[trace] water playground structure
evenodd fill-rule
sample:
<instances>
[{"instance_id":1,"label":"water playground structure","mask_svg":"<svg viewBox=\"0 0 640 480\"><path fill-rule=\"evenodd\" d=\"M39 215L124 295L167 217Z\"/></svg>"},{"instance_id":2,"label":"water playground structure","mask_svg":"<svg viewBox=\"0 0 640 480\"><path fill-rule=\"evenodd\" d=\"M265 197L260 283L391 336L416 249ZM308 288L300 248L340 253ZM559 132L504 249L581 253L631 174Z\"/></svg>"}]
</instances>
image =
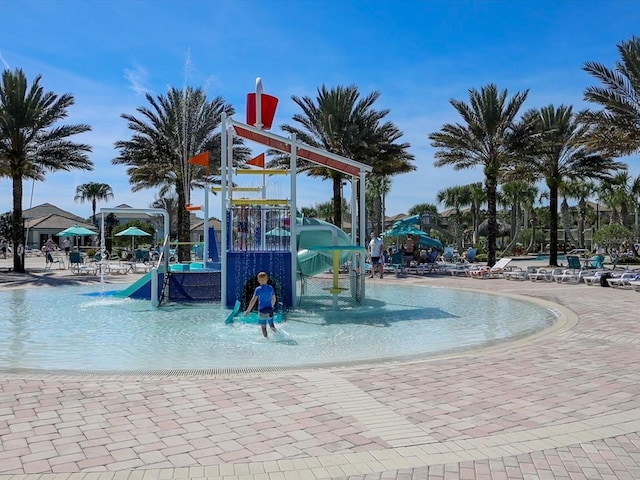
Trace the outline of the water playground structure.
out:
<instances>
[{"instance_id":1,"label":"water playground structure","mask_svg":"<svg viewBox=\"0 0 640 480\"><path fill-rule=\"evenodd\" d=\"M221 181L219 186L206 186L204 197L204 225L208 226L210 193L218 193L221 201L222 221L219 257L216 237L212 227L205 231L202 263L169 265L169 221L167 212L161 209L101 209L103 221L105 213L144 213L163 216L165 239L158 264L135 283L116 295L151 300L152 306L159 306L165 301L218 301L236 313L247 304L257 284L256 273L266 271L283 307L299 305L304 297L337 309L341 302L363 303L365 293L365 216L356 217L356 211L365 212L365 176L373 167L299 142L294 135L286 137L269 132L278 99L262 92L262 84L259 77L256 81L256 92L247 95L247 124L221 114ZM352 231L350 235L330 223L311 218L298 217L296 199L296 167L299 159L340 172L351 182L351 204L360 207L352 210ZM251 161L243 169L233 165L233 138L241 138L289 156L288 168L265 168L263 153ZM289 180L289 197L273 195L267 180L277 176ZM247 185L242 181L247 178L261 178L261 186Z\"/></svg>"}]
</instances>

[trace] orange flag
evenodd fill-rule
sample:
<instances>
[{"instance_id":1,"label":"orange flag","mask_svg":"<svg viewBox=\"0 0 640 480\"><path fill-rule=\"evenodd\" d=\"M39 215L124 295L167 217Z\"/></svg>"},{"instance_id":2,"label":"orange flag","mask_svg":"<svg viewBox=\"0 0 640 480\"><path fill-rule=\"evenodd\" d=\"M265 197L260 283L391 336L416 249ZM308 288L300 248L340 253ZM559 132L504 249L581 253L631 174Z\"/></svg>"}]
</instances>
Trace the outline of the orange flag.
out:
<instances>
[{"instance_id":1,"label":"orange flag","mask_svg":"<svg viewBox=\"0 0 640 480\"><path fill-rule=\"evenodd\" d=\"M265 167L265 155L266 154L262 153L247 162L248 165L258 166L264 169Z\"/></svg>"},{"instance_id":2,"label":"orange flag","mask_svg":"<svg viewBox=\"0 0 640 480\"><path fill-rule=\"evenodd\" d=\"M188 160L189 163L207 167L209 166L209 153L210 152L206 151L193 157Z\"/></svg>"}]
</instances>

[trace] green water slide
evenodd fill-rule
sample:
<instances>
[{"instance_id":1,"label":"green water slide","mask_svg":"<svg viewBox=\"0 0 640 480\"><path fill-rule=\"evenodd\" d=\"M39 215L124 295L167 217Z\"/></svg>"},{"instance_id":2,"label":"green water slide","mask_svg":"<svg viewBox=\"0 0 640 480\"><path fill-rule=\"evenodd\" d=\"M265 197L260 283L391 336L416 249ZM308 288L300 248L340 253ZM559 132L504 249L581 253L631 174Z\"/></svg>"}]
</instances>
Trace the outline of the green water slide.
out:
<instances>
[{"instance_id":1,"label":"green water slide","mask_svg":"<svg viewBox=\"0 0 640 480\"><path fill-rule=\"evenodd\" d=\"M333 267L333 249L329 247L352 247L352 242L351 237L341 229L334 225L324 221L313 218L304 218L298 226L297 245L297 257L298 271L306 276L311 276L325 271ZM353 252L350 248L347 248L339 253L341 264L349 260Z\"/></svg>"},{"instance_id":2,"label":"green water slide","mask_svg":"<svg viewBox=\"0 0 640 480\"><path fill-rule=\"evenodd\" d=\"M150 286L152 271L146 273L141 277L135 281L132 285L121 291L115 293L114 296L122 298L126 298L130 297L135 298L148 298L150 295Z\"/></svg>"}]
</instances>

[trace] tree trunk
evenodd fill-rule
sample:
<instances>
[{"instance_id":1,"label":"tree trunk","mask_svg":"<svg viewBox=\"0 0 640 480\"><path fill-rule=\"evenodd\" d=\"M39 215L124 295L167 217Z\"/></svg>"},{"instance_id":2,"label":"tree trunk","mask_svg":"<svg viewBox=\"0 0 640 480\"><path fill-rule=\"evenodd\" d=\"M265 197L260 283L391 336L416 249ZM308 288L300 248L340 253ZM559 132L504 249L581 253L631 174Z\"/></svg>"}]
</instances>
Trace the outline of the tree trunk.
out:
<instances>
[{"instance_id":1,"label":"tree trunk","mask_svg":"<svg viewBox=\"0 0 640 480\"><path fill-rule=\"evenodd\" d=\"M563 227L565 234L565 238L567 242L574 244L575 240L572 234L571 229L571 221L570 210L566 198L563 198L561 205L561 210ZM566 251L566 244L565 249Z\"/></svg>"},{"instance_id":2,"label":"tree trunk","mask_svg":"<svg viewBox=\"0 0 640 480\"><path fill-rule=\"evenodd\" d=\"M477 235L479 223L480 223L479 218L480 209L479 206L475 206L471 207L473 208L472 214L473 222L473 243L475 247L477 244Z\"/></svg>"},{"instance_id":3,"label":"tree trunk","mask_svg":"<svg viewBox=\"0 0 640 480\"><path fill-rule=\"evenodd\" d=\"M340 228L342 228L342 177L338 174L334 174L336 175L332 175L333 187L333 218L334 224Z\"/></svg>"},{"instance_id":4,"label":"tree trunk","mask_svg":"<svg viewBox=\"0 0 640 480\"><path fill-rule=\"evenodd\" d=\"M586 248L585 241L585 234L584 236L586 213L586 201L582 198L579 202L579 224L578 228L579 242L579 248Z\"/></svg>"},{"instance_id":5,"label":"tree trunk","mask_svg":"<svg viewBox=\"0 0 640 480\"><path fill-rule=\"evenodd\" d=\"M512 238L512 239L516 236L517 224L517 204L518 203L514 202L511 207L510 218L510 234Z\"/></svg>"},{"instance_id":6,"label":"tree trunk","mask_svg":"<svg viewBox=\"0 0 640 480\"><path fill-rule=\"evenodd\" d=\"M488 243L488 259L487 264L492 267L495 263L496 257L497 223L497 180L489 177L486 180L488 215L487 219L488 223L487 241Z\"/></svg>"},{"instance_id":7,"label":"tree trunk","mask_svg":"<svg viewBox=\"0 0 640 480\"><path fill-rule=\"evenodd\" d=\"M518 236L520 232L520 228L516 226L516 232L515 230L514 235L509 244L504 248L503 252L503 256L507 254L513 249L517 242Z\"/></svg>"},{"instance_id":8,"label":"tree trunk","mask_svg":"<svg viewBox=\"0 0 640 480\"><path fill-rule=\"evenodd\" d=\"M97 202L95 198L93 198L92 201L92 222L94 226L97 226L96 222L96 218Z\"/></svg>"},{"instance_id":9,"label":"tree trunk","mask_svg":"<svg viewBox=\"0 0 640 480\"><path fill-rule=\"evenodd\" d=\"M558 218L558 187L555 185L549 186L548 184L550 195L549 215L550 219L550 241L549 264L551 266L558 266L557 253L558 255L557 244L558 238L557 234Z\"/></svg>"},{"instance_id":10,"label":"tree trunk","mask_svg":"<svg viewBox=\"0 0 640 480\"><path fill-rule=\"evenodd\" d=\"M373 209L372 224L373 230L379 232L377 233L382 233L383 229L382 224L382 203L381 196L380 192L376 192L373 201Z\"/></svg>"},{"instance_id":11,"label":"tree trunk","mask_svg":"<svg viewBox=\"0 0 640 480\"><path fill-rule=\"evenodd\" d=\"M184 191L180 182L176 182L176 190L178 205L177 213L178 231L178 238L179 244L177 249L178 259L179 262L190 261L190 252L189 245L185 244L190 241L190 232L189 213L186 209L187 199ZM208 226L208 223L205 219L205 233Z\"/></svg>"},{"instance_id":12,"label":"tree trunk","mask_svg":"<svg viewBox=\"0 0 640 480\"><path fill-rule=\"evenodd\" d=\"M530 222L531 226L531 235L529 244L527 248L527 252L530 253L532 252L536 243L535 236L536 229L537 223L537 216L534 210L532 210L531 213L531 218Z\"/></svg>"},{"instance_id":13,"label":"tree trunk","mask_svg":"<svg viewBox=\"0 0 640 480\"><path fill-rule=\"evenodd\" d=\"M12 224L13 260L13 271L19 273L25 273L24 256L24 230L22 204L23 190L22 175L14 173L12 177L13 183L13 201Z\"/></svg>"}]
</instances>

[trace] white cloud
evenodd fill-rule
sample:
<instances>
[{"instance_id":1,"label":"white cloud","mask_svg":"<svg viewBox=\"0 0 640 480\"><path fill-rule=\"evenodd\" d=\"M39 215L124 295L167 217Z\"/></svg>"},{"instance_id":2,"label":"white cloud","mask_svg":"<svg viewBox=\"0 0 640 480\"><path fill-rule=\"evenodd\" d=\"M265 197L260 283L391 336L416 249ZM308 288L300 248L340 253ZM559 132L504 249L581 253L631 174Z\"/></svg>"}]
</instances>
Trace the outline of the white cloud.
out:
<instances>
[{"instance_id":1,"label":"white cloud","mask_svg":"<svg viewBox=\"0 0 640 480\"><path fill-rule=\"evenodd\" d=\"M0 52L0 60L6 69L11 69L10 65L8 63L3 56L1 50Z\"/></svg>"},{"instance_id":2,"label":"white cloud","mask_svg":"<svg viewBox=\"0 0 640 480\"><path fill-rule=\"evenodd\" d=\"M130 89L134 91L138 95L143 96L153 91L144 85L148 82L148 74L146 70L139 65L135 65L135 69L130 69L126 68L124 73L124 77L130 84Z\"/></svg>"}]
</instances>

